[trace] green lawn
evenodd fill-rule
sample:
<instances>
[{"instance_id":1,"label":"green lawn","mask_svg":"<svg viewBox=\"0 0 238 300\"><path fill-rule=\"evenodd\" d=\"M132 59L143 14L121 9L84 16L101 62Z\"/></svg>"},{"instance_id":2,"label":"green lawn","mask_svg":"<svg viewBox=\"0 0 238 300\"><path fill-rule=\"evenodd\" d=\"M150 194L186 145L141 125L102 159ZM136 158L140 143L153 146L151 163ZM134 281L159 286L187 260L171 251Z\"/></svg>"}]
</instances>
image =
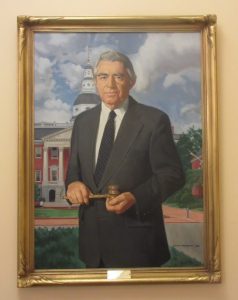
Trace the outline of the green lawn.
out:
<instances>
[{"instance_id":1,"label":"green lawn","mask_svg":"<svg viewBox=\"0 0 238 300\"><path fill-rule=\"evenodd\" d=\"M43 218L77 218L78 216L78 211L77 209L67 208L63 209L51 208L36 208L35 211L35 217L38 218L42 217Z\"/></svg>"},{"instance_id":2,"label":"green lawn","mask_svg":"<svg viewBox=\"0 0 238 300\"><path fill-rule=\"evenodd\" d=\"M189 208L191 210L202 212L204 211L203 206L202 208L199 203L198 206L195 202L194 205L190 205L189 207L186 207L182 205L180 205L177 203L171 201L170 203L170 201L166 201L165 204L166 206L170 206L171 207L184 209Z\"/></svg>"}]
</instances>

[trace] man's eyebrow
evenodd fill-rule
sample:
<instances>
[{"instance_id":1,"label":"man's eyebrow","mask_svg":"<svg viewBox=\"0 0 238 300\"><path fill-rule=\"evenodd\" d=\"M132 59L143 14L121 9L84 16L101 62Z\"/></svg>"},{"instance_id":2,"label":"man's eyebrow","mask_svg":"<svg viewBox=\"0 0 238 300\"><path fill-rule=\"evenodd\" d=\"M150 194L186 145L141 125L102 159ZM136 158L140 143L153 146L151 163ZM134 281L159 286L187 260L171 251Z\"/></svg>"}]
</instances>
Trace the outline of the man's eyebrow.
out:
<instances>
[{"instance_id":1,"label":"man's eyebrow","mask_svg":"<svg viewBox=\"0 0 238 300\"><path fill-rule=\"evenodd\" d=\"M97 73L96 76L108 76L110 74L101 72L99 73Z\"/></svg>"},{"instance_id":2,"label":"man's eyebrow","mask_svg":"<svg viewBox=\"0 0 238 300\"><path fill-rule=\"evenodd\" d=\"M114 73L113 76L119 76L124 77L126 75L123 73Z\"/></svg>"},{"instance_id":3,"label":"man's eyebrow","mask_svg":"<svg viewBox=\"0 0 238 300\"><path fill-rule=\"evenodd\" d=\"M101 72L99 73L97 73L96 76L108 76L111 74L104 72L105 73ZM119 76L123 77L126 75L123 73L113 73L112 76Z\"/></svg>"}]
</instances>

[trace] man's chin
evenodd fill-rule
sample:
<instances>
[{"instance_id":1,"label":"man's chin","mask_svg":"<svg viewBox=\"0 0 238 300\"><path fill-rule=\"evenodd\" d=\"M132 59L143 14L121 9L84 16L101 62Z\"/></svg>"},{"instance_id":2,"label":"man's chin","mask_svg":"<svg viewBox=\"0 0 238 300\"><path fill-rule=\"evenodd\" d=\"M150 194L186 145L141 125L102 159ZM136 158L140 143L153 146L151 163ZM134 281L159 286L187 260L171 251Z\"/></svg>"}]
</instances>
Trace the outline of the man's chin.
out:
<instances>
[{"instance_id":1,"label":"man's chin","mask_svg":"<svg viewBox=\"0 0 238 300\"><path fill-rule=\"evenodd\" d=\"M104 102L106 106L115 106L115 107L119 105L120 105L121 101L118 99L116 99L112 97L108 97L104 99L103 98L103 102Z\"/></svg>"}]
</instances>

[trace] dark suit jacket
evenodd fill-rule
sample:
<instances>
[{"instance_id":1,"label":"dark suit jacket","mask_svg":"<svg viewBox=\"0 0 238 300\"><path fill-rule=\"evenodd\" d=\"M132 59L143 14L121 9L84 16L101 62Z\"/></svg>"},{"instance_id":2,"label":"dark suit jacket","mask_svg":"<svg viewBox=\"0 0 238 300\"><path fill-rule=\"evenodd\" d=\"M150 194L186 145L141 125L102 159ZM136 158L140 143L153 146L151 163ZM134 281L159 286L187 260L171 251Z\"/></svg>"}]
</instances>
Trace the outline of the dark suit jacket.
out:
<instances>
[{"instance_id":1,"label":"dark suit jacket","mask_svg":"<svg viewBox=\"0 0 238 300\"><path fill-rule=\"evenodd\" d=\"M105 200L92 200L88 206L81 206L79 213L80 217L79 248L81 259L85 262L87 267L97 267L101 259L106 267L158 267L170 258L165 231L161 203L184 184L184 177L180 161L174 143L169 118L165 113L157 109L140 104L130 97L128 109L121 124L111 155L99 186L95 184L93 175L95 166L95 144L100 115L100 105L81 114L76 118L72 133L71 146L71 155L66 182L66 188L69 183L78 180L82 181L90 188L93 193L106 193L108 184L117 184L121 192L132 192L136 198L136 204L123 214L118 215L114 213L107 212L105 208Z\"/></svg>"}]
</instances>

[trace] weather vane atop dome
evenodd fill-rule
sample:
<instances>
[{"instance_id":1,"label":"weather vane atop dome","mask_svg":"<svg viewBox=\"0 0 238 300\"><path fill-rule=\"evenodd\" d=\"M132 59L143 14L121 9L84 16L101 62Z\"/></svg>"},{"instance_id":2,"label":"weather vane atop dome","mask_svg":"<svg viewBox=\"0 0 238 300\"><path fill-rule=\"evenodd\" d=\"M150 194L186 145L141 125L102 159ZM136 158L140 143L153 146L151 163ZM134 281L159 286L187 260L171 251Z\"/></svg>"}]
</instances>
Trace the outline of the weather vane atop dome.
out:
<instances>
[{"instance_id":1,"label":"weather vane atop dome","mask_svg":"<svg viewBox=\"0 0 238 300\"><path fill-rule=\"evenodd\" d=\"M90 64L91 58L91 50L92 50L88 45L87 47L87 60L88 64Z\"/></svg>"}]
</instances>

